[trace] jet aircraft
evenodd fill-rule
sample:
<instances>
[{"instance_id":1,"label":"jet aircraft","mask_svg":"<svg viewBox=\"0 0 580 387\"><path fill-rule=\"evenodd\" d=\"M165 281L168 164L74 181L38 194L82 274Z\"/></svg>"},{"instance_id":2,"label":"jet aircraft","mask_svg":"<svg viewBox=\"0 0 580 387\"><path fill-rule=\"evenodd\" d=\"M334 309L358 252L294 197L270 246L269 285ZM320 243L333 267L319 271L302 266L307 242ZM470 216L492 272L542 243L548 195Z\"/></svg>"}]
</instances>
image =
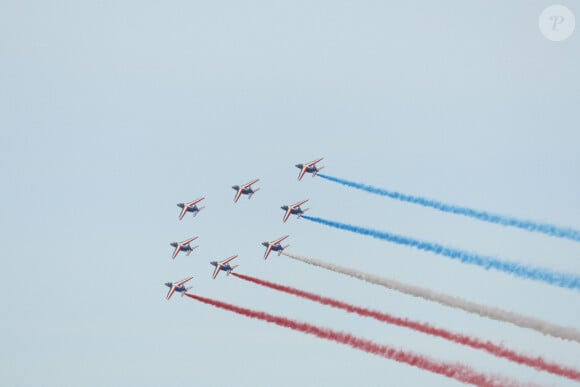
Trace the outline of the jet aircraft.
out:
<instances>
[{"instance_id":1,"label":"jet aircraft","mask_svg":"<svg viewBox=\"0 0 580 387\"><path fill-rule=\"evenodd\" d=\"M261 188L257 188L253 189L251 186L260 180L256 179L252 181L240 186L238 185L232 186L233 189L237 191L234 200L236 203L242 194L248 195L248 199L252 199L251 198L255 192L256 192Z\"/></svg>"},{"instance_id":2,"label":"jet aircraft","mask_svg":"<svg viewBox=\"0 0 580 387\"><path fill-rule=\"evenodd\" d=\"M303 210L300 206L305 203L309 201L307 199L300 202L294 204L290 206L285 205L280 208L286 211L286 212L283 218L283 222L286 222L289 217L293 214L300 218L303 214L305 212L309 209L307 208Z\"/></svg>"},{"instance_id":3,"label":"jet aircraft","mask_svg":"<svg viewBox=\"0 0 580 387\"><path fill-rule=\"evenodd\" d=\"M189 277L187 278L182 280L174 283L169 282L165 283L166 286L170 288L166 297L168 301L176 291L182 294L182 296L190 289L193 287L185 287L184 284L192 279L194 277Z\"/></svg>"},{"instance_id":4,"label":"jet aircraft","mask_svg":"<svg viewBox=\"0 0 580 387\"><path fill-rule=\"evenodd\" d=\"M313 178L320 170L324 168L324 166L320 167L317 167L316 164L322 160L324 159L322 158L303 164L297 164L296 167L300 169L300 172L298 176L298 180L301 180L306 173L312 173Z\"/></svg>"},{"instance_id":5,"label":"jet aircraft","mask_svg":"<svg viewBox=\"0 0 580 387\"><path fill-rule=\"evenodd\" d=\"M213 274L213 279L215 279L219 273L220 271L224 271L229 275L238 265L231 266L229 263L239 255L235 255L219 262L215 261L211 261L210 264L214 266L215 266L215 268Z\"/></svg>"},{"instance_id":6,"label":"jet aircraft","mask_svg":"<svg viewBox=\"0 0 580 387\"><path fill-rule=\"evenodd\" d=\"M198 203L205 199L205 197L203 197L188 203L178 203L177 206L182 209L182 210L179 216L179 220L182 220L183 218L187 213L188 212L192 212L194 217L205 207L198 207L197 204Z\"/></svg>"},{"instance_id":7,"label":"jet aircraft","mask_svg":"<svg viewBox=\"0 0 580 387\"><path fill-rule=\"evenodd\" d=\"M186 252L186 255L189 256L192 251L199 246L195 246L191 247L190 243L196 239L199 237L193 237L181 242L174 242L169 245L175 248L172 257L174 260L180 251Z\"/></svg>"},{"instance_id":8,"label":"jet aircraft","mask_svg":"<svg viewBox=\"0 0 580 387\"><path fill-rule=\"evenodd\" d=\"M266 247L266 251L264 257L265 261L267 259L271 251L276 251L279 257L280 255L284 249L288 247L290 245L282 246L281 243L283 241L290 236L288 235L285 236L271 242L263 242L262 245Z\"/></svg>"}]
</instances>

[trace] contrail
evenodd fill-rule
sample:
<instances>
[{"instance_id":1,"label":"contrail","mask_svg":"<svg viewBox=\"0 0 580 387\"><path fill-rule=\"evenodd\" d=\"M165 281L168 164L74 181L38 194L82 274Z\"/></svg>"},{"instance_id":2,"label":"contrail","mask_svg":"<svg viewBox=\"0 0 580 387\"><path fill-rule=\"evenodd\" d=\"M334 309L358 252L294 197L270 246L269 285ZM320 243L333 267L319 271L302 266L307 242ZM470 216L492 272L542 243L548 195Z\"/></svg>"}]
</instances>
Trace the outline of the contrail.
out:
<instances>
[{"instance_id":1,"label":"contrail","mask_svg":"<svg viewBox=\"0 0 580 387\"><path fill-rule=\"evenodd\" d=\"M454 205L441 202L425 198L401 193L343 179L319 173L317 175L327 180L364 191L382 196L386 196L394 199L433 208L444 212L462 215L476 219L496 224L518 228L532 232L537 232L556 237L563 238L575 241L580 241L580 231L571 228L558 226L547 223L543 223L529 220L524 220L511 217Z\"/></svg>"},{"instance_id":2,"label":"contrail","mask_svg":"<svg viewBox=\"0 0 580 387\"><path fill-rule=\"evenodd\" d=\"M386 241L408 246L458 260L464 263L476 265L484 268L488 270L492 269L510 274L517 277L544 282L553 285L576 290L580 290L580 277L574 274L560 273L552 271L548 269L532 267L520 264L515 262L503 261L493 257L481 255L450 247L435 243L423 241L400 235L352 225L316 217L303 215L302 218L321 224L335 228L369 236Z\"/></svg>"},{"instance_id":3,"label":"contrail","mask_svg":"<svg viewBox=\"0 0 580 387\"><path fill-rule=\"evenodd\" d=\"M476 349L481 349L495 356L503 358L519 364L525 365L560 376L568 378L576 381L580 381L580 371L557 364L549 362L540 357L532 357L521 354L497 344L487 341L482 340L462 334L435 327L429 324L398 317L385 313L365 308L350 304L331 298L312 293L291 287L267 281L254 277L237 273L232 273L232 275L241 279L272 289L307 299L316 302L363 316L373 318L379 321L399 326L408 328Z\"/></svg>"},{"instance_id":4,"label":"contrail","mask_svg":"<svg viewBox=\"0 0 580 387\"><path fill-rule=\"evenodd\" d=\"M350 346L350 347L413 366L466 383L481 386L519 386L517 382L498 376L481 373L466 365L439 361L426 356L384 345L346 333L294 320L287 318L245 308L219 301L187 293L185 295L198 301L245 316L258 319L284 327Z\"/></svg>"},{"instance_id":5,"label":"contrail","mask_svg":"<svg viewBox=\"0 0 580 387\"><path fill-rule=\"evenodd\" d=\"M464 310L464 311L499 321L513 324L523 328L529 328L544 334L567 340L575 341L580 343L580 331L571 327L562 327L536 318L525 316L512 312L471 302L460 298L432 291L428 289L400 282L392 279L388 279L330 263L285 252L281 253L290 258L335 272L347 275L367 282L385 287L389 289L413 296L436 302L443 305Z\"/></svg>"}]
</instances>

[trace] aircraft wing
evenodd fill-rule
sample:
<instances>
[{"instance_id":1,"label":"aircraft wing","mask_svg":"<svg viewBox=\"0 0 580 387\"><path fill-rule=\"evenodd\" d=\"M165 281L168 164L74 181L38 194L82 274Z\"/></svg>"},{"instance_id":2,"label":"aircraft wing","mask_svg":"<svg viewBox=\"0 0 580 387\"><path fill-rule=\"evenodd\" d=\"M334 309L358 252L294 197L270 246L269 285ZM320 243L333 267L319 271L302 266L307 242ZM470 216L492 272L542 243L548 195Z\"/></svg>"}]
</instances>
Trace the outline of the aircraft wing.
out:
<instances>
[{"instance_id":1,"label":"aircraft wing","mask_svg":"<svg viewBox=\"0 0 580 387\"><path fill-rule=\"evenodd\" d=\"M178 287L186 283L192 279L194 277L189 277L187 278L182 280L174 284L175 287Z\"/></svg>"},{"instance_id":2,"label":"aircraft wing","mask_svg":"<svg viewBox=\"0 0 580 387\"><path fill-rule=\"evenodd\" d=\"M234 203L236 203L240 197L242 193L243 187L240 187L237 192L234 199Z\"/></svg>"},{"instance_id":3,"label":"aircraft wing","mask_svg":"<svg viewBox=\"0 0 580 387\"><path fill-rule=\"evenodd\" d=\"M292 207L289 207L285 214L283 218L283 222L286 222L290 215L291 215Z\"/></svg>"},{"instance_id":4,"label":"aircraft wing","mask_svg":"<svg viewBox=\"0 0 580 387\"><path fill-rule=\"evenodd\" d=\"M307 167L311 167L313 166L322 160L324 159L322 158L315 160L305 164Z\"/></svg>"},{"instance_id":5,"label":"aircraft wing","mask_svg":"<svg viewBox=\"0 0 580 387\"><path fill-rule=\"evenodd\" d=\"M270 245L274 245L278 244L289 237L289 235L287 235L285 236L280 238L276 240L271 242Z\"/></svg>"},{"instance_id":6,"label":"aircraft wing","mask_svg":"<svg viewBox=\"0 0 580 387\"><path fill-rule=\"evenodd\" d=\"M217 264L215 268L213 273L212 278L215 279L219 273L222 265L221 264Z\"/></svg>"},{"instance_id":7,"label":"aircraft wing","mask_svg":"<svg viewBox=\"0 0 580 387\"><path fill-rule=\"evenodd\" d=\"M305 174L308 167L307 165L303 165L303 166L300 172L299 173L298 180L301 180Z\"/></svg>"},{"instance_id":8,"label":"aircraft wing","mask_svg":"<svg viewBox=\"0 0 580 387\"><path fill-rule=\"evenodd\" d=\"M186 205L184 205L182 210L179 216L179 220L182 220L184 216L185 216L187 212L189 207L188 207L187 203Z\"/></svg>"},{"instance_id":9,"label":"aircraft wing","mask_svg":"<svg viewBox=\"0 0 580 387\"><path fill-rule=\"evenodd\" d=\"M182 249L182 245L180 244L178 244L174 251L172 255L172 259L176 259L175 258L181 250Z\"/></svg>"},{"instance_id":10,"label":"aircraft wing","mask_svg":"<svg viewBox=\"0 0 580 387\"><path fill-rule=\"evenodd\" d=\"M198 238L199 237L195 236L193 237L188 239L180 243L180 245L186 245L190 243Z\"/></svg>"},{"instance_id":11,"label":"aircraft wing","mask_svg":"<svg viewBox=\"0 0 580 387\"><path fill-rule=\"evenodd\" d=\"M226 265L234 259L238 257L238 255L233 255L235 256L232 256L220 262L219 263L220 266L222 266Z\"/></svg>"},{"instance_id":12,"label":"aircraft wing","mask_svg":"<svg viewBox=\"0 0 580 387\"><path fill-rule=\"evenodd\" d=\"M186 204L187 207L192 207L196 205L198 203L205 199L205 197L202 197Z\"/></svg>"},{"instance_id":13,"label":"aircraft wing","mask_svg":"<svg viewBox=\"0 0 580 387\"><path fill-rule=\"evenodd\" d=\"M245 184L241 186L241 189L249 188L252 185L259 181L259 179L256 179L252 181Z\"/></svg>"},{"instance_id":14,"label":"aircraft wing","mask_svg":"<svg viewBox=\"0 0 580 387\"><path fill-rule=\"evenodd\" d=\"M176 289L175 283L169 290L167 295L166 298L168 301L171 298L174 293Z\"/></svg>"},{"instance_id":15,"label":"aircraft wing","mask_svg":"<svg viewBox=\"0 0 580 387\"><path fill-rule=\"evenodd\" d=\"M267 248L264 256L264 259L267 259L272 249L273 245L274 244L270 243Z\"/></svg>"},{"instance_id":16,"label":"aircraft wing","mask_svg":"<svg viewBox=\"0 0 580 387\"><path fill-rule=\"evenodd\" d=\"M294 209L299 207L303 204L307 202L308 202L309 199L307 199L302 201L301 201L290 206L289 207L290 209Z\"/></svg>"}]
</instances>

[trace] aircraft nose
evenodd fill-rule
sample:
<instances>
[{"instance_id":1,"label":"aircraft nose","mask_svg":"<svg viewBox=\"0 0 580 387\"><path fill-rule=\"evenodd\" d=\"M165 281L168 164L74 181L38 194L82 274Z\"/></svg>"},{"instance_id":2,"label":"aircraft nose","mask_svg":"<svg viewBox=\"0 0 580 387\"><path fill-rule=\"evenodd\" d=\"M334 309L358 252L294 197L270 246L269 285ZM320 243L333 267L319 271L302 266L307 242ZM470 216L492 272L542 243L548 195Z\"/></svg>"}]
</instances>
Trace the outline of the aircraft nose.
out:
<instances>
[{"instance_id":1,"label":"aircraft nose","mask_svg":"<svg viewBox=\"0 0 580 387\"><path fill-rule=\"evenodd\" d=\"M177 205L179 208L183 208L184 207L184 203L178 203Z\"/></svg>"},{"instance_id":2,"label":"aircraft nose","mask_svg":"<svg viewBox=\"0 0 580 387\"><path fill-rule=\"evenodd\" d=\"M303 164L296 164L295 166L298 168L302 169L303 168Z\"/></svg>"},{"instance_id":3,"label":"aircraft nose","mask_svg":"<svg viewBox=\"0 0 580 387\"><path fill-rule=\"evenodd\" d=\"M266 247L270 246L269 245L269 242L262 242L262 245Z\"/></svg>"},{"instance_id":4,"label":"aircraft nose","mask_svg":"<svg viewBox=\"0 0 580 387\"><path fill-rule=\"evenodd\" d=\"M232 189L237 190L239 190L239 186L235 185L236 186L232 186Z\"/></svg>"},{"instance_id":5,"label":"aircraft nose","mask_svg":"<svg viewBox=\"0 0 580 387\"><path fill-rule=\"evenodd\" d=\"M170 242L170 246L175 247L177 247L177 243L175 242L171 243Z\"/></svg>"},{"instance_id":6,"label":"aircraft nose","mask_svg":"<svg viewBox=\"0 0 580 387\"><path fill-rule=\"evenodd\" d=\"M168 282L164 284L166 285L164 286L171 287L172 285L172 283Z\"/></svg>"},{"instance_id":7,"label":"aircraft nose","mask_svg":"<svg viewBox=\"0 0 580 387\"><path fill-rule=\"evenodd\" d=\"M286 210L288 210L288 206L284 205L285 206L281 206L281 209Z\"/></svg>"}]
</instances>

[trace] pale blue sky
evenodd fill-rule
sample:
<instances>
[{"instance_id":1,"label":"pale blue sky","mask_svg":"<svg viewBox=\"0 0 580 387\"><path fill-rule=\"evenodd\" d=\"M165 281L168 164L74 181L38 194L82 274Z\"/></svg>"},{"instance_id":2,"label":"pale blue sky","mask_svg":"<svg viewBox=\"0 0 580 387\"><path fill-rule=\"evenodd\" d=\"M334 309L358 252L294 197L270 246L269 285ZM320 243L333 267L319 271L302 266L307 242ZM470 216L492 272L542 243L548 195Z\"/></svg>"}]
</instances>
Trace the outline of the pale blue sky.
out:
<instances>
[{"instance_id":1,"label":"pale blue sky","mask_svg":"<svg viewBox=\"0 0 580 387\"><path fill-rule=\"evenodd\" d=\"M14 386L148 386L192 384L202 386L347 386L356 385L449 386L456 382L418 369L177 297L167 303L163 283L192 275L195 293L353 333L370 339L523 380L565 386L571 382L415 332L371 321L222 276L213 282L209 261L239 254L239 271L473 335L580 368L580 346L388 291L277 256L264 263L261 243L289 233L292 252L345 265L580 329L580 293L482 270L434 255L297 220L283 224L280 206L309 197L312 215L354 223L552 269L580 274L580 244L487 224L373 196L308 177L298 184L294 164L325 156L326 173L400 191L497 212L580 228L580 133L580 42L578 32L565 42L550 42L540 34L537 18L550 1L514 1L300 2L11 1L0 2L0 162L3 186L0 232L2 327L0 335L0 384ZM177 203L206 195L206 209L197 217L177 222ZM199 249L172 262L170 242L199 234ZM232 185L261 177L259 193L234 205ZM579 16L580 10L572 1L560 1Z\"/></svg>"}]
</instances>

